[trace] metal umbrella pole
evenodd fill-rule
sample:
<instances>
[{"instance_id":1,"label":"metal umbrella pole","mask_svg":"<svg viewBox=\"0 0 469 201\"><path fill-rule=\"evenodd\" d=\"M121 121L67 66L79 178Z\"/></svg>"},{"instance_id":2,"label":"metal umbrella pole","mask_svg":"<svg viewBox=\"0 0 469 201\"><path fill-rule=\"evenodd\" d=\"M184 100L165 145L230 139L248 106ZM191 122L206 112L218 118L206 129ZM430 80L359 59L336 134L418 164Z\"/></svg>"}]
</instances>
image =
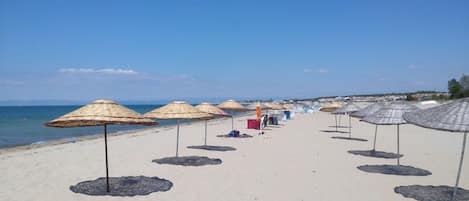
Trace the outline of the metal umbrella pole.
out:
<instances>
[{"instance_id":1,"label":"metal umbrella pole","mask_svg":"<svg viewBox=\"0 0 469 201\"><path fill-rule=\"evenodd\" d=\"M207 121L209 120L205 120L205 140L204 144L206 147L207 143Z\"/></svg>"},{"instance_id":2,"label":"metal umbrella pole","mask_svg":"<svg viewBox=\"0 0 469 201\"><path fill-rule=\"evenodd\" d=\"M341 124L341 115L339 113L339 123L338 125L340 128Z\"/></svg>"},{"instance_id":3,"label":"metal umbrella pole","mask_svg":"<svg viewBox=\"0 0 469 201\"><path fill-rule=\"evenodd\" d=\"M352 133L351 128L351 117L349 114L349 138L351 138L351 131Z\"/></svg>"},{"instance_id":4,"label":"metal umbrella pole","mask_svg":"<svg viewBox=\"0 0 469 201\"><path fill-rule=\"evenodd\" d=\"M108 157L107 144L107 126L108 125L104 124L104 132L105 148L105 156L106 172L106 191L109 192L110 192L109 179L108 161Z\"/></svg>"},{"instance_id":5,"label":"metal umbrella pole","mask_svg":"<svg viewBox=\"0 0 469 201\"><path fill-rule=\"evenodd\" d=\"M375 151L377 135L378 126L376 123L375 128L375 133L374 138L373 147L372 151Z\"/></svg>"},{"instance_id":6,"label":"metal umbrella pole","mask_svg":"<svg viewBox=\"0 0 469 201\"><path fill-rule=\"evenodd\" d=\"M336 131L337 132L338 132L338 128L337 119L337 114L334 115L335 119L336 127L335 125Z\"/></svg>"},{"instance_id":7,"label":"metal umbrella pole","mask_svg":"<svg viewBox=\"0 0 469 201\"><path fill-rule=\"evenodd\" d=\"M456 197L456 195L459 183L460 176L463 163L465 148L467 137L467 132L465 132L463 138L463 143L462 147L460 160L459 165L457 176L456 182L454 187L451 201L455 201Z\"/></svg>"},{"instance_id":8,"label":"metal umbrella pole","mask_svg":"<svg viewBox=\"0 0 469 201\"><path fill-rule=\"evenodd\" d=\"M399 136L400 138L399 133L399 124L397 124L397 164L399 167L400 163L400 148L399 143L400 141Z\"/></svg>"},{"instance_id":9,"label":"metal umbrella pole","mask_svg":"<svg viewBox=\"0 0 469 201\"><path fill-rule=\"evenodd\" d=\"M234 130L234 116L232 116L232 130Z\"/></svg>"},{"instance_id":10,"label":"metal umbrella pole","mask_svg":"<svg viewBox=\"0 0 469 201\"><path fill-rule=\"evenodd\" d=\"M176 157L178 157L178 153L179 139L179 131L180 125L179 124L179 120L177 120L177 135L176 150Z\"/></svg>"}]
</instances>

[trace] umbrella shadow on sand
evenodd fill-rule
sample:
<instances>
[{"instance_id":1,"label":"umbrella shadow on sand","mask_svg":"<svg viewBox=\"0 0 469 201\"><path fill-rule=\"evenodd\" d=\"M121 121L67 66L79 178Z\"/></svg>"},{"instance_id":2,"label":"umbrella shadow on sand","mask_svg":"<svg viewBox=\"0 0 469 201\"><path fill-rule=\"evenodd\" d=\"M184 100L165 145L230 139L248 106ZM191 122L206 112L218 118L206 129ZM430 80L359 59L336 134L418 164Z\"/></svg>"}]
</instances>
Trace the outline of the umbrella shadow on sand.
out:
<instances>
[{"instance_id":1,"label":"umbrella shadow on sand","mask_svg":"<svg viewBox=\"0 0 469 201\"><path fill-rule=\"evenodd\" d=\"M101 196L105 195L114 196L129 197L127 196L147 195L156 192L164 192L172 189L173 183L167 180L156 177L134 176L129 176L125 177L109 177L109 192L106 188L106 178L102 177L95 180L81 182L75 185L69 187L72 192L95 196Z\"/></svg>"},{"instance_id":2,"label":"umbrella shadow on sand","mask_svg":"<svg viewBox=\"0 0 469 201\"><path fill-rule=\"evenodd\" d=\"M364 165L362 166L358 166L357 168L362 171L370 173L377 173L390 175L409 176L427 176L432 174L430 171L410 166L400 165Z\"/></svg>"},{"instance_id":3,"label":"umbrella shadow on sand","mask_svg":"<svg viewBox=\"0 0 469 201\"><path fill-rule=\"evenodd\" d=\"M349 133L344 131L329 130L320 130L320 132L331 133L344 133L342 134Z\"/></svg>"},{"instance_id":4,"label":"umbrella shadow on sand","mask_svg":"<svg viewBox=\"0 0 469 201\"><path fill-rule=\"evenodd\" d=\"M388 152L379 151L373 150L349 150L348 153L356 155L364 156L369 157L379 158L390 159L395 159L401 157L403 157L403 154L397 155L399 154Z\"/></svg>"},{"instance_id":5,"label":"umbrella shadow on sand","mask_svg":"<svg viewBox=\"0 0 469 201\"><path fill-rule=\"evenodd\" d=\"M346 140L356 141L365 142L369 140L360 138L346 137L338 136L337 136L330 137L333 139Z\"/></svg>"},{"instance_id":6,"label":"umbrella shadow on sand","mask_svg":"<svg viewBox=\"0 0 469 201\"><path fill-rule=\"evenodd\" d=\"M395 192L400 194L407 198L412 198L420 201L433 200L446 201L450 201L452 198L454 187L444 186L433 186L411 185L409 186L399 186L394 188ZM457 188L457 192L456 196L454 200L457 201L464 201L469 200L469 191L462 188Z\"/></svg>"},{"instance_id":7,"label":"umbrella shadow on sand","mask_svg":"<svg viewBox=\"0 0 469 201\"><path fill-rule=\"evenodd\" d=\"M169 157L158 159L153 160L152 162L159 164L178 165L183 166L196 166L213 165L217 165L222 164L222 159L210 158L203 156L181 156L179 157Z\"/></svg>"},{"instance_id":8,"label":"umbrella shadow on sand","mask_svg":"<svg viewBox=\"0 0 469 201\"><path fill-rule=\"evenodd\" d=\"M206 145L197 145L195 146L187 146L187 148L192 149L199 149L211 151L219 151L223 152L228 151L235 151L236 149L236 148L228 146L222 146Z\"/></svg>"},{"instance_id":9,"label":"umbrella shadow on sand","mask_svg":"<svg viewBox=\"0 0 469 201\"><path fill-rule=\"evenodd\" d=\"M349 128L349 126L328 126L331 128L337 128L335 127L340 128Z\"/></svg>"}]
</instances>

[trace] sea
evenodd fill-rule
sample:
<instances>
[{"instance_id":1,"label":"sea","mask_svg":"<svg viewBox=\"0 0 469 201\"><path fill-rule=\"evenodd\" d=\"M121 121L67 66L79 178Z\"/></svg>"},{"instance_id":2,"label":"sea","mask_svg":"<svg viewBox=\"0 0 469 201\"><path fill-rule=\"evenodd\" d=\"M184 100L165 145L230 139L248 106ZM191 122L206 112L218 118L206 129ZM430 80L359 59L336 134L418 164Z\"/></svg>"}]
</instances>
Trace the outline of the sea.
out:
<instances>
[{"instance_id":1,"label":"sea","mask_svg":"<svg viewBox=\"0 0 469 201\"><path fill-rule=\"evenodd\" d=\"M69 138L71 139L83 136L101 134L103 133L103 126L89 127L65 128L45 127L44 123L59 117L80 107L82 107L77 105L72 106L0 106L0 148L12 147L21 145L40 144L51 140L55 140ZM125 131L148 128L147 126L110 125L112 126L108 126L108 133L112 134L121 131ZM142 114L162 106L163 105L127 105L125 106ZM158 120L158 126L164 126L177 124L175 120Z\"/></svg>"}]
</instances>

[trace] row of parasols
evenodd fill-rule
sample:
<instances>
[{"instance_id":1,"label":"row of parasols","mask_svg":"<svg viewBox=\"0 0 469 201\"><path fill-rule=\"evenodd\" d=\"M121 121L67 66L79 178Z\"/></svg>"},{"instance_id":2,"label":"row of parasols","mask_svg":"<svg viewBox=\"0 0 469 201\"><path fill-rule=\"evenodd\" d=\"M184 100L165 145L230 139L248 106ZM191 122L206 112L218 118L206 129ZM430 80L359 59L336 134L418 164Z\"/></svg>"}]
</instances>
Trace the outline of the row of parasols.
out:
<instances>
[{"instance_id":1,"label":"row of parasols","mask_svg":"<svg viewBox=\"0 0 469 201\"><path fill-rule=\"evenodd\" d=\"M362 109L352 103L347 104L343 106L338 105L334 105L335 108L328 107L327 110L334 114L336 125L336 132L338 132L337 119L337 115L342 115L347 114L349 117L349 135L348 139L353 139L351 136L351 117L359 118L362 121L376 125L373 144L373 149L369 151L349 151L350 153L355 154L374 157L380 157L379 154L384 158L385 152L376 151L376 138L378 129L378 125L397 125L397 155L392 157L397 159L397 166L380 166L392 171L385 174L399 174L399 171L417 170L418 171L429 172L421 169L408 166L404 166L400 165L400 156L401 158L399 143L399 127L401 124L410 123L421 127L452 132L460 132L464 133L462 143L462 147L456 181L451 193L451 200L455 201L458 190L467 191L458 187L463 163L465 147L467 138L467 133L469 130L469 98L465 98L437 106L421 110L415 106L405 102L378 103L372 104ZM365 167L361 167L370 169L370 166Z\"/></svg>"},{"instance_id":2,"label":"row of parasols","mask_svg":"<svg viewBox=\"0 0 469 201\"><path fill-rule=\"evenodd\" d=\"M142 115L137 112L110 100L103 100L101 99L79 108L56 119L45 123L46 126L63 128L93 126L104 126L105 155L106 165L106 191L110 193L108 160L107 131L107 125L142 125L149 126L159 124L153 119L162 120L177 120L177 126L176 153L176 158L178 157L179 143L179 120L194 119L205 120L205 142L204 146L207 146L207 120L219 117L232 117L232 129L234 129L234 117L222 110L239 111L246 111L247 109L239 103L233 100L228 100L216 106L209 103L201 103L195 107L183 101L175 101L162 107L150 111Z\"/></svg>"}]
</instances>

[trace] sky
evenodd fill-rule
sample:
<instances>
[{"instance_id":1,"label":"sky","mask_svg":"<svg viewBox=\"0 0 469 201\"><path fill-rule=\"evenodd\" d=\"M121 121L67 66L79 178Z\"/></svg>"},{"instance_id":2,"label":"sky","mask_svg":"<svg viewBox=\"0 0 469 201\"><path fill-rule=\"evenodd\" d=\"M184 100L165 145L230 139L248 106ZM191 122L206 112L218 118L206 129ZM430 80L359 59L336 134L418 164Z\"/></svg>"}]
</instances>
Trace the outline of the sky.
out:
<instances>
[{"instance_id":1,"label":"sky","mask_svg":"<svg viewBox=\"0 0 469 201\"><path fill-rule=\"evenodd\" d=\"M50 1L0 0L0 101L38 100L87 101L102 98L126 101L147 101L185 99L193 100L233 98L238 99L263 98L308 98L322 96L431 90L446 91L448 80L469 72L469 1L414 0L370 1L204 1Z\"/></svg>"}]
</instances>

